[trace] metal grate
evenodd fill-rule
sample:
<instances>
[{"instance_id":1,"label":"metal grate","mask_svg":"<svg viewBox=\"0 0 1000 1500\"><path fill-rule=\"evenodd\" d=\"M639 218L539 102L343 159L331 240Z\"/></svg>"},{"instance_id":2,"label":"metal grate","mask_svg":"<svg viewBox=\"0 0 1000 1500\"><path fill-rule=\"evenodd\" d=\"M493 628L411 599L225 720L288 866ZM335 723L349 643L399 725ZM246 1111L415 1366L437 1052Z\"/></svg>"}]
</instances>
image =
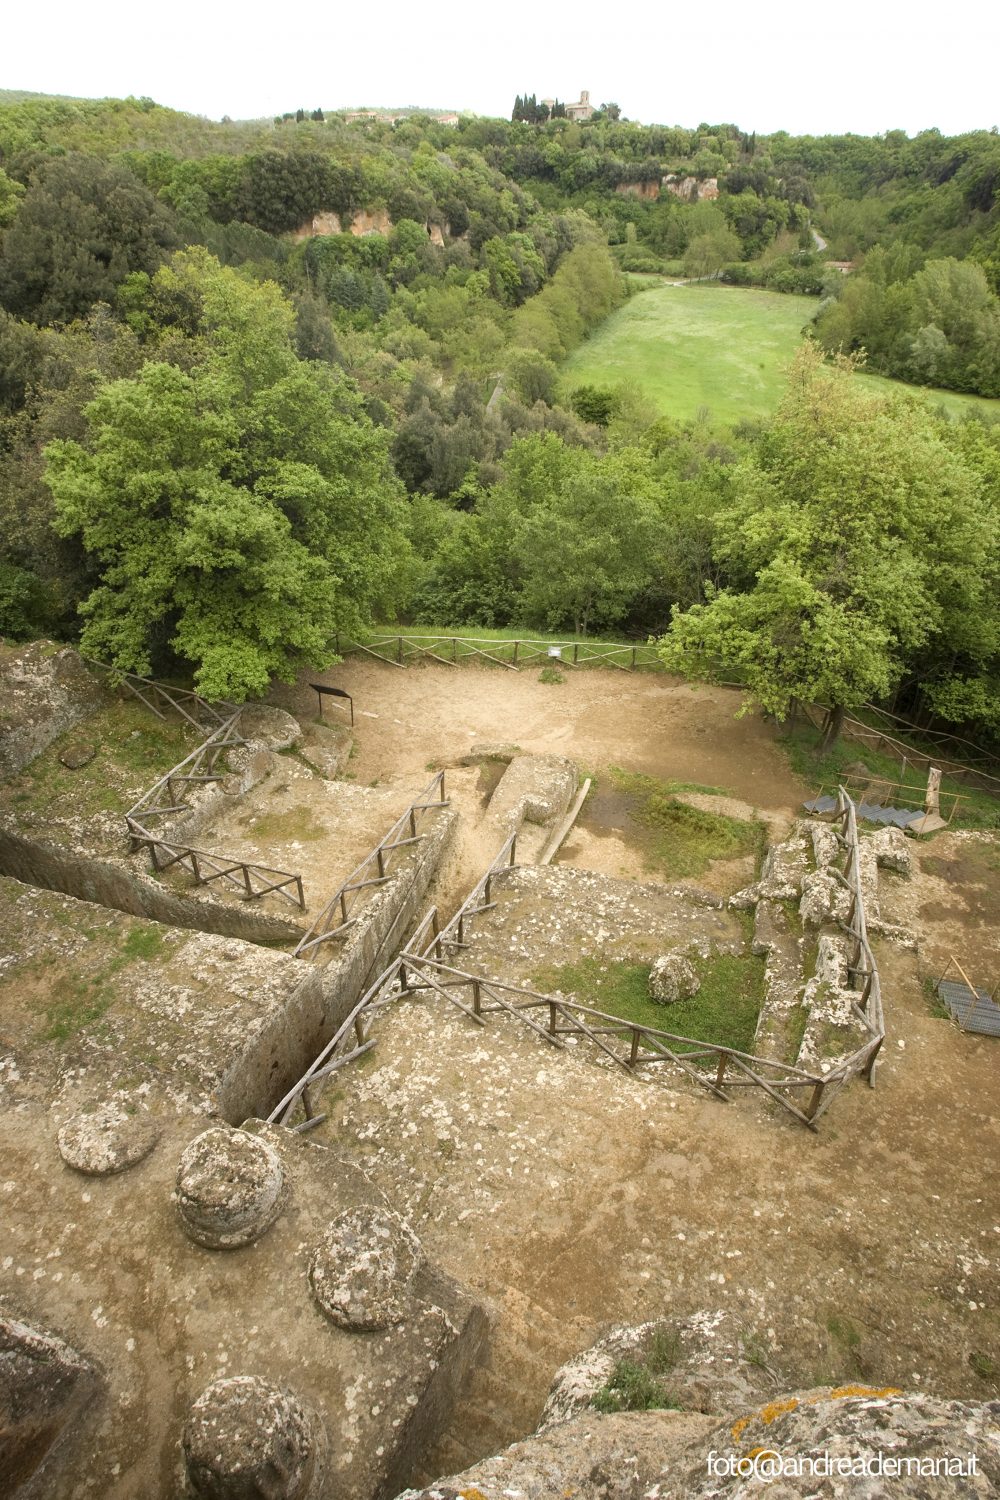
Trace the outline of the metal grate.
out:
<instances>
[{"instance_id":1,"label":"metal grate","mask_svg":"<svg viewBox=\"0 0 1000 1500\"><path fill-rule=\"evenodd\" d=\"M974 991L963 983L942 979L937 986L938 995L962 1030L985 1035L1000 1036L1000 1005L991 999L987 991L983 989Z\"/></svg>"},{"instance_id":2,"label":"metal grate","mask_svg":"<svg viewBox=\"0 0 1000 1500\"><path fill-rule=\"evenodd\" d=\"M855 804L857 817L866 821L882 824L890 824L904 829L924 816L923 811L870 804L860 801ZM823 796L803 803L805 811L819 814L833 812L837 807L837 799L832 796Z\"/></svg>"}]
</instances>

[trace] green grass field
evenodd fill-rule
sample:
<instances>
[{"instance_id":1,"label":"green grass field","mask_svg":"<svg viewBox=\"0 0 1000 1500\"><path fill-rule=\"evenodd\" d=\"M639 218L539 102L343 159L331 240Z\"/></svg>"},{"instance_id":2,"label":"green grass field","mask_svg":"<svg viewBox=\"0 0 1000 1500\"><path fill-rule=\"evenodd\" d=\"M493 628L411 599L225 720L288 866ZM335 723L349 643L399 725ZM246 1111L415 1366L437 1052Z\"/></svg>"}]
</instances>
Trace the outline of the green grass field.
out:
<instances>
[{"instance_id":1,"label":"green grass field","mask_svg":"<svg viewBox=\"0 0 1000 1500\"><path fill-rule=\"evenodd\" d=\"M707 410L711 422L723 425L772 413L784 390L787 367L817 304L814 298L706 284L675 286L660 281L639 292L607 320L570 356L564 369L563 386L567 390L581 384L614 385L627 380L638 383L663 413L686 421ZM861 376L874 390L908 389L957 416L972 408L988 409L1000 416L1000 402L907 386L876 376Z\"/></svg>"}]
</instances>

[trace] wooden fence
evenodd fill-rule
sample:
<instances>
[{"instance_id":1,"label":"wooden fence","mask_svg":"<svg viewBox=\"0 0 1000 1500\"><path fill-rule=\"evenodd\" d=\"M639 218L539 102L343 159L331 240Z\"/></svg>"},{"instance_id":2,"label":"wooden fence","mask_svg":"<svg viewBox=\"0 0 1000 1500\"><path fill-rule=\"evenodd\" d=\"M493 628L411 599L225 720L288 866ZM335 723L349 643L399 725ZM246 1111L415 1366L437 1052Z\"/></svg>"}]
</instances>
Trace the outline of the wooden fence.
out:
<instances>
[{"instance_id":1,"label":"wooden fence","mask_svg":"<svg viewBox=\"0 0 1000 1500\"><path fill-rule=\"evenodd\" d=\"M333 895L295 950L294 957L314 957L322 944L341 934L358 919L349 913L363 893L384 884L388 880L393 857L400 850L418 843L425 835L417 830L419 814L439 811L450 804L445 794L445 772L441 771L408 807L379 843L362 861Z\"/></svg>"},{"instance_id":2,"label":"wooden fence","mask_svg":"<svg viewBox=\"0 0 1000 1500\"><path fill-rule=\"evenodd\" d=\"M166 719L165 709L173 710L200 732L204 733L205 721L221 726L238 712L236 705L223 701L212 703L195 692L126 672L122 672L99 660L87 657L86 661L109 675L113 683L124 686L159 718ZM200 714L201 718L196 718L192 710Z\"/></svg>"},{"instance_id":3,"label":"wooden fence","mask_svg":"<svg viewBox=\"0 0 1000 1500\"><path fill-rule=\"evenodd\" d=\"M511 671L542 661L570 668L599 664L625 671L640 670L666 671L653 646L647 643L620 644L582 641L541 641L530 639L491 639L441 635L414 636L403 633L375 635L364 642L337 636L336 649L340 655L358 652L400 668L413 660L430 660L451 667L470 659L484 659Z\"/></svg>"},{"instance_id":4,"label":"wooden fence","mask_svg":"<svg viewBox=\"0 0 1000 1500\"><path fill-rule=\"evenodd\" d=\"M1000 795L1000 776L986 771L982 766L996 764L984 752L978 751L978 763L974 765L924 750L898 737L900 733L907 732L926 740L976 749L971 743L945 733L931 734L867 703L863 710L873 716L893 720L894 734L849 715L845 716L842 732L846 737L883 753L890 753L900 759L903 777L907 766L927 768L934 765L954 780L963 779L967 784ZM824 714L829 712L819 707L802 707L803 714L814 727L820 730L824 727Z\"/></svg>"},{"instance_id":5,"label":"wooden fence","mask_svg":"<svg viewBox=\"0 0 1000 1500\"><path fill-rule=\"evenodd\" d=\"M218 756L226 749L246 743L238 731L240 713L238 709L198 747L151 787L124 815L132 850L148 849L154 870L159 873L176 865L187 871L199 887L220 880L236 888L244 899L252 900L273 892L305 910L305 898L300 875L194 847L150 828L156 821L191 809L186 797L187 787L219 781L226 772L215 769Z\"/></svg>"},{"instance_id":6,"label":"wooden fence","mask_svg":"<svg viewBox=\"0 0 1000 1500\"><path fill-rule=\"evenodd\" d=\"M875 1062L885 1036L879 972L868 940L860 875L858 835L853 803L841 788L836 813L846 851L845 869L835 872L852 896L846 926L853 943L848 965L849 977L858 997L851 1009L867 1034L863 1045L827 1074L624 1019L561 996L552 996L477 974L446 961L454 949L466 947L465 927L476 915L495 906L493 883L515 864L516 844L512 834L453 917L442 927L435 907L428 911L402 953L375 981L302 1077L268 1116L271 1123L287 1124L300 1105L306 1118L293 1128L301 1132L321 1123L326 1114L315 1111L314 1091L327 1078L375 1045L366 1024L402 995L425 992L440 996L480 1027L491 1013L515 1018L552 1046L564 1048L563 1036L573 1035L588 1041L629 1075L665 1063L723 1102L729 1102L735 1089L757 1089L812 1131L837 1094L856 1075L873 1085Z\"/></svg>"}]
</instances>

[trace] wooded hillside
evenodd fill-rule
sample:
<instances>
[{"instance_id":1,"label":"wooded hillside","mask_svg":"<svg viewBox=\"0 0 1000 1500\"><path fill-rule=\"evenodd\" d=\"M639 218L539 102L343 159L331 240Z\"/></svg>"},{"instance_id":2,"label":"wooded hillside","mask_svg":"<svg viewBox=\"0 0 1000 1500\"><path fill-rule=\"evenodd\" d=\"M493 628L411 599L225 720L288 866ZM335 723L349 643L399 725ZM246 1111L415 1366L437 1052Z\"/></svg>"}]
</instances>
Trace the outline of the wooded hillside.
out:
<instances>
[{"instance_id":1,"label":"wooded hillside","mask_svg":"<svg viewBox=\"0 0 1000 1500\"><path fill-rule=\"evenodd\" d=\"M210 123L143 100L90 101L7 95L0 102L0 632L76 635L95 653L137 671L193 670L203 691L240 697L331 655L331 635L398 612L426 622L662 633L671 615L720 622L726 599L757 599L785 671L787 611L809 610L811 651L862 649L885 666L840 677L983 734L1000 730L997 523L1000 501L1000 429L981 422L950 426L922 408L868 407L873 432L906 432L909 457L880 437L863 450L878 474L856 494L871 555L790 539L816 500L793 394L773 422L726 429L657 417L637 385L571 387L561 363L637 286L627 273L666 271L815 294L814 340L829 353L867 351L872 368L916 382L1000 396L1000 138L988 131L957 137L755 137L732 125L661 128L603 116L587 123L463 118L452 126L415 113L392 124L297 109L274 121ZM853 494L858 462L845 435L866 425L836 379L809 364L798 371ZM758 690L776 709L812 687L781 679ZM946 483L925 502L911 458L917 452ZM747 543L775 512L789 533L783 546ZM803 444L803 465L773 458L782 443ZM722 635L750 628L737 610ZM851 621L834 629L831 598Z\"/></svg>"}]
</instances>

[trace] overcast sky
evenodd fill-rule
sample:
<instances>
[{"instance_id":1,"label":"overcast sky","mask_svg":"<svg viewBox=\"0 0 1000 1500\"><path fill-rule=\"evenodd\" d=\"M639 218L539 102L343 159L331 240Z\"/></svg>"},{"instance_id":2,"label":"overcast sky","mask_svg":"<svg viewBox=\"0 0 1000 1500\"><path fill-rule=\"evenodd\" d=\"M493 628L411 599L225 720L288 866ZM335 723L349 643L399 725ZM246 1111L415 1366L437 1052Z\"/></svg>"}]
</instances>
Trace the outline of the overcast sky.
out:
<instances>
[{"instance_id":1,"label":"overcast sky","mask_svg":"<svg viewBox=\"0 0 1000 1500\"><path fill-rule=\"evenodd\" d=\"M299 0L293 5L177 0L155 8L109 0L97 7L52 0L45 5L8 7L0 36L0 86L88 97L148 95L161 104L211 117L257 118L297 108L411 104L508 116L518 91L573 100L587 87L593 102L617 101L627 117L649 123L734 122L748 130L800 133L918 131L935 125L945 133L1000 125L1000 3L969 0L955 11L918 0L869 0L869 4L715 3L681 6L557 0L547 6L522 0L352 3Z\"/></svg>"}]
</instances>

